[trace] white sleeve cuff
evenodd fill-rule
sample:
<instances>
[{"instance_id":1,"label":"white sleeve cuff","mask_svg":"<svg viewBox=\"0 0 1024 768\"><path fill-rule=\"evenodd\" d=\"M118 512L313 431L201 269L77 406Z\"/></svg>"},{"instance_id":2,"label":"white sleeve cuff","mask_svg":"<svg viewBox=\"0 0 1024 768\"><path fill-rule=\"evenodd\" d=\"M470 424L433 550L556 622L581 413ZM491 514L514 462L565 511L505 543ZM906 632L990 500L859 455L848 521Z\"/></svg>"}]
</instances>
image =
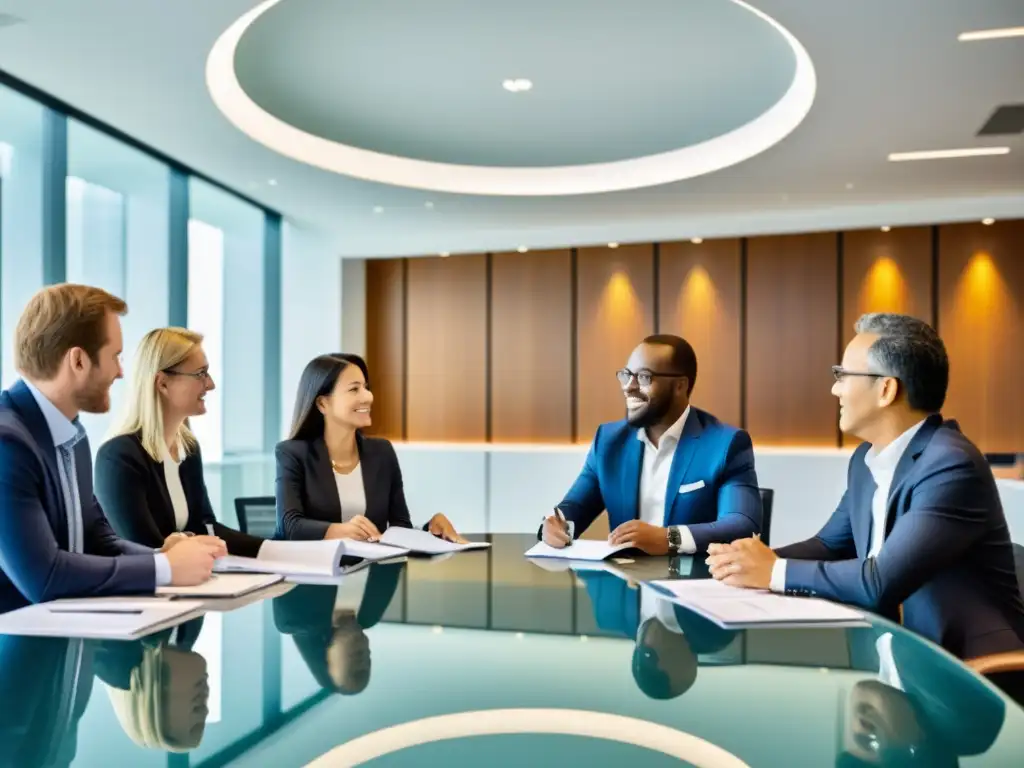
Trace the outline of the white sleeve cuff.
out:
<instances>
[{"instance_id":1,"label":"white sleeve cuff","mask_svg":"<svg viewBox=\"0 0 1024 768\"><path fill-rule=\"evenodd\" d=\"M687 526L683 525L675 527L680 535L680 545L679 552L682 554L694 554L696 551L696 544L692 534Z\"/></svg>"},{"instance_id":2,"label":"white sleeve cuff","mask_svg":"<svg viewBox=\"0 0 1024 768\"><path fill-rule=\"evenodd\" d=\"M784 593L786 589L786 566L787 560L780 558L775 561L772 570L769 587L772 592Z\"/></svg>"}]
</instances>

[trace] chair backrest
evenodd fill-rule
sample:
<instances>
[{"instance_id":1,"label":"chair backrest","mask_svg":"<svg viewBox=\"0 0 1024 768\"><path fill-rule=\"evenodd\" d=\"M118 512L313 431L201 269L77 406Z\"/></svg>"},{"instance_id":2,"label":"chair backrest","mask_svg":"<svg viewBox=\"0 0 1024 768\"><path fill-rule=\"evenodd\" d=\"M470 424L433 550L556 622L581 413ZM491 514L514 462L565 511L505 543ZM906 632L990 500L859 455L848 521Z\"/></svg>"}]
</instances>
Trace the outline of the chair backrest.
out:
<instances>
[{"instance_id":1,"label":"chair backrest","mask_svg":"<svg viewBox=\"0 0 1024 768\"><path fill-rule=\"evenodd\" d=\"M277 527L276 500L272 495L264 497L240 497L235 499L235 506L239 529L244 533L265 538L273 538Z\"/></svg>"},{"instance_id":2,"label":"chair backrest","mask_svg":"<svg viewBox=\"0 0 1024 768\"><path fill-rule=\"evenodd\" d=\"M762 504L763 516L762 515L761 540L768 546L770 546L770 536L774 493L774 489L763 488L759 488L759 492Z\"/></svg>"}]
</instances>

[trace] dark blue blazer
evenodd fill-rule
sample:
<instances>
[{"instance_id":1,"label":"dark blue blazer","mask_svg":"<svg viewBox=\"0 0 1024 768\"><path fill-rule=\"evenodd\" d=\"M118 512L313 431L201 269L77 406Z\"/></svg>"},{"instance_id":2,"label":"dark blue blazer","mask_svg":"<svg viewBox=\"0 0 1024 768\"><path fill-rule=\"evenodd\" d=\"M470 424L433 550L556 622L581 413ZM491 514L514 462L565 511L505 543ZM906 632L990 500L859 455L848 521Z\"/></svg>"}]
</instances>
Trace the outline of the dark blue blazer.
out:
<instances>
[{"instance_id":1,"label":"dark blue blazer","mask_svg":"<svg viewBox=\"0 0 1024 768\"><path fill-rule=\"evenodd\" d=\"M93 494L92 462L88 439L80 440L75 449L76 472L82 512L85 553L69 554L66 510L59 478L55 448L44 417L28 387L21 380L0 395L0 612L59 598L144 593L153 593L155 586L155 557L152 549L123 540L113 532Z\"/></svg>"},{"instance_id":2,"label":"dark blue blazer","mask_svg":"<svg viewBox=\"0 0 1024 768\"><path fill-rule=\"evenodd\" d=\"M871 544L872 500L877 485L863 459L871 445L861 444L849 462L847 489L834 513L815 538L778 549L777 555L787 558L786 593L814 595L868 609L895 620L902 603L904 625L963 658L1024 648L1024 605L1015 570L1011 541L992 471L978 449L960 432L958 425L937 415L928 418L913 438L896 468L889 496L884 545L875 559L866 557Z\"/></svg>"},{"instance_id":3,"label":"dark blue blazer","mask_svg":"<svg viewBox=\"0 0 1024 768\"><path fill-rule=\"evenodd\" d=\"M725 543L761 532L762 510L750 437L745 431L724 424L708 413L691 407L670 470L663 525L686 525L693 536L698 553L705 552L709 543ZM640 481L643 462L644 444L638 437L638 431L624 420L602 425L598 428L581 474L558 507L575 524L575 536L582 534L598 515L607 508L611 529L638 517ZM703 487L684 493L679 492L680 486L703 482Z\"/></svg>"}]
</instances>

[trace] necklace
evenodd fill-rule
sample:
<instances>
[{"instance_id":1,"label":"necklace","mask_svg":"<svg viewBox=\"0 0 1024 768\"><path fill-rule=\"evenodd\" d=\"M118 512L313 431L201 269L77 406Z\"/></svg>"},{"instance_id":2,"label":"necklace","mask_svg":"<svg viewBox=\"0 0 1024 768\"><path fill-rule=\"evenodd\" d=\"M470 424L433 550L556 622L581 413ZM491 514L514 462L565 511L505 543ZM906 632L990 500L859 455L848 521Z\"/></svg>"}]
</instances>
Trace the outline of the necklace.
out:
<instances>
[{"instance_id":1,"label":"necklace","mask_svg":"<svg viewBox=\"0 0 1024 768\"><path fill-rule=\"evenodd\" d=\"M330 462L334 472L340 474L349 474L359 462L358 455L354 460L350 460L349 462L344 464L331 459Z\"/></svg>"}]
</instances>

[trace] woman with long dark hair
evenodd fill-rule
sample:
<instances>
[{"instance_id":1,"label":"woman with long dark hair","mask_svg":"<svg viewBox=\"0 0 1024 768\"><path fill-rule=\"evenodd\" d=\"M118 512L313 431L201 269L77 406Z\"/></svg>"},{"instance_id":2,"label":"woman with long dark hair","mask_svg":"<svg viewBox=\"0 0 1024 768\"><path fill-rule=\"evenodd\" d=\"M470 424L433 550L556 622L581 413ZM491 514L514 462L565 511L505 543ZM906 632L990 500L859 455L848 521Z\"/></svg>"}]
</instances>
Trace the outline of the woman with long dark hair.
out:
<instances>
[{"instance_id":1,"label":"woman with long dark hair","mask_svg":"<svg viewBox=\"0 0 1024 768\"><path fill-rule=\"evenodd\" d=\"M395 451L389 440L364 436L361 431L371 425L372 395L366 363L360 356L342 353L315 357L305 368L300 378L289 438L276 446L276 470L277 538L297 540L343 539L376 540L388 526L413 527L404 494L401 471ZM423 527L431 533L451 541L464 542L445 515L437 514Z\"/></svg>"}]
</instances>

